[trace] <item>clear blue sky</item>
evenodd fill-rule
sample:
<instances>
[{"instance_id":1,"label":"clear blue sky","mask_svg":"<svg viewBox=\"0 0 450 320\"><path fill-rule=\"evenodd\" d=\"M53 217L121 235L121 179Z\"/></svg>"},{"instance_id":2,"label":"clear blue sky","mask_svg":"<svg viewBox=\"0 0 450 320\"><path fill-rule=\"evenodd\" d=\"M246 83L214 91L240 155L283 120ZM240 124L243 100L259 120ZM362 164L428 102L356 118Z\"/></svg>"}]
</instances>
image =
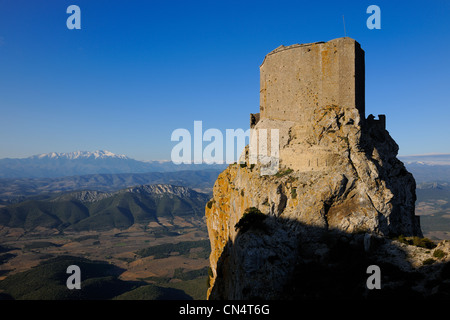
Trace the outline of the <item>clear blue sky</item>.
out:
<instances>
[{"instance_id":1,"label":"clear blue sky","mask_svg":"<svg viewBox=\"0 0 450 320\"><path fill-rule=\"evenodd\" d=\"M345 16L347 36L356 39L366 52L366 113L387 114L387 128L400 147L400 154L450 153L450 0L423 1L250 1L218 0L202 1L186 0L172 1L62 0L48 1L0 0L0 157L24 157L41 153L104 149L142 160L169 159L171 149L177 143L169 141L172 131L177 128L193 129L193 120L202 120L204 129L248 128L249 113L259 111L259 66L267 53L279 46L330 40L344 35L342 17ZM75 4L81 8L81 30L70 30L66 28L67 6ZM381 30L369 30L366 26L367 6L377 4L381 10Z\"/></svg>"}]
</instances>

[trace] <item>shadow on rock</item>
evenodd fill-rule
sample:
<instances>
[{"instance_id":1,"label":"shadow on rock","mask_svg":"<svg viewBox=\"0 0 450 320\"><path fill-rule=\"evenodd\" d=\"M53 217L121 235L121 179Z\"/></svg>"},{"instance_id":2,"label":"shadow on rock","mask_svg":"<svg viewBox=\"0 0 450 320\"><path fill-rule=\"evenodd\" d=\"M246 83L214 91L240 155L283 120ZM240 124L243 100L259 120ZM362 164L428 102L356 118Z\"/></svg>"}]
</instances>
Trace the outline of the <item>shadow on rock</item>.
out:
<instances>
[{"instance_id":1,"label":"shadow on rock","mask_svg":"<svg viewBox=\"0 0 450 320\"><path fill-rule=\"evenodd\" d=\"M216 266L216 276L212 278L209 299L229 299L246 300L253 299L276 300L314 299L365 299L450 298L450 262L444 259L428 258L433 256L433 249L413 247L393 239L362 233L352 234L305 225L292 220L269 216L262 222L239 230L234 242L229 239ZM369 289L367 283L379 281L380 289ZM372 265L379 266L380 273L376 274L367 268Z\"/></svg>"}]
</instances>

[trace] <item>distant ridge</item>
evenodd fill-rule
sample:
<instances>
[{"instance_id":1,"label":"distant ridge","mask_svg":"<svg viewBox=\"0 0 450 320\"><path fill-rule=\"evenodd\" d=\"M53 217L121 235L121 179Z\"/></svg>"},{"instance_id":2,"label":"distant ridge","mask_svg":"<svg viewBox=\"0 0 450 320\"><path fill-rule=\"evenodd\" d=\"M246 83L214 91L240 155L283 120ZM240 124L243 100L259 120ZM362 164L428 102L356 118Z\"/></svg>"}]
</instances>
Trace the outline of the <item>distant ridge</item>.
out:
<instances>
[{"instance_id":1,"label":"distant ridge","mask_svg":"<svg viewBox=\"0 0 450 320\"><path fill-rule=\"evenodd\" d=\"M101 159L110 158L127 159L131 159L124 155L117 155L111 152L104 150L97 150L93 152L85 151L78 151L66 153L59 153L55 152L31 156L30 158L34 158L41 159L46 158L55 159L59 159L63 158L72 160L77 159L88 158Z\"/></svg>"},{"instance_id":2,"label":"distant ridge","mask_svg":"<svg viewBox=\"0 0 450 320\"><path fill-rule=\"evenodd\" d=\"M413 175L417 183L430 182L450 182L450 154L438 153L433 154L427 154L413 155L399 156L398 158L404 163L407 168Z\"/></svg>"},{"instance_id":3,"label":"distant ridge","mask_svg":"<svg viewBox=\"0 0 450 320\"><path fill-rule=\"evenodd\" d=\"M399 159L407 164L413 164L436 165L450 165L450 154L440 153L433 153L429 154L409 155L407 155L398 157Z\"/></svg>"},{"instance_id":4,"label":"distant ridge","mask_svg":"<svg viewBox=\"0 0 450 320\"><path fill-rule=\"evenodd\" d=\"M75 231L92 230L107 230L113 228L125 229L136 223L158 222L161 217L172 220L176 217L202 222L205 206L210 196L195 191L186 187L170 185L156 184L158 185L144 185L123 189L112 193L97 191L77 191L68 193L46 200L30 200L0 208L0 225L15 228L22 228L28 231L38 228L54 228L61 231L66 229Z\"/></svg>"},{"instance_id":5,"label":"distant ridge","mask_svg":"<svg viewBox=\"0 0 450 320\"><path fill-rule=\"evenodd\" d=\"M115 192L88 191L78 191L70 192L60 196L58 196L50 200L51 202L66 201L78 201L82 203L90 203L99 201L119 195L129 194L150 195L156 197L160 197L168 195L184 198L194 199L195 198L206 199L205 194L199 193L187 187L181 186L176 186L168 184L157 184L153 185L143 185L126 188Z\"/></svg>"},{"instance_id":6,"label":"distant ridge","mask_svg":"<svg viewBox=\"0 0 450 320\"><path fill-rule=\"evenodd\" d=\"M97 150L92 152L86 151L78 151L66 153L59 153L55 152L31 156L27 158L10 158L0 159L0 178L49 178L93 174L143 173L150 172L164 172L186 170L219 169L225 169L226 165L190 164L183 164L177 165L170 161L140 161L130 158L125 155L118 155L106 150Z\"/></svg>"},{"instance_id":7,"label":"distant ridge","mask_svg":"<svg viewBox=\"0 0 450 320\"><path fill-rule=\"evenodd\" d=\"M129 173L107 174L95 174L49 178L0 178L0 204L8 204L17 203L32 198L47 199L59 193L83 190L96 190L91 192L113 192L138 185L161 184L169 184L193 188L207 193L211 191L215 181L221 170L216 170L191 170L167 172ZM89 196L88 191L85 191L87 196Z\"/></svg>"}]
</instances>

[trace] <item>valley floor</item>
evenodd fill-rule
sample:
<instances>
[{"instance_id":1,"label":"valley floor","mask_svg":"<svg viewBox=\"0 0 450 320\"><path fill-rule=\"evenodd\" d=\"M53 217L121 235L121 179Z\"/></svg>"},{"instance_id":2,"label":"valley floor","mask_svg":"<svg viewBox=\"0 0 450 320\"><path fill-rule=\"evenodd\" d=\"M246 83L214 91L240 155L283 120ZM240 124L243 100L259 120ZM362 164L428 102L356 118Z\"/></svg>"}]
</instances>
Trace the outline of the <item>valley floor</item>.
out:
<instances>
[{"instance_id":1,"label":"valley floor","mask_svg":"<svg viewBox=\"0 0 450 320\"><path fill-rule=\"evenodd\" d=\"M0 229L0 237L2 241L0 248L0 281L11 275L28 270L44 261L58 256L67 255L103 261L118 267L122 271L118 278L125 281L143 281L169 287L183 289L182 281L190 285L184 291L194 299L204 299L206 292L206 283L209 251L209 242L205 224L199 220L191 221L176 219L172 222L161 220L159 224L153 223L146 225L135 225L125 230L120 230L73 232L60 233L56 230L38 230L34 233L24 233L23 230L6 228ZM155 249L168 244L178 244L168 251L164 246L164 254L143 255L137 254L147 248Z\"/></svg>"}]
</instances>

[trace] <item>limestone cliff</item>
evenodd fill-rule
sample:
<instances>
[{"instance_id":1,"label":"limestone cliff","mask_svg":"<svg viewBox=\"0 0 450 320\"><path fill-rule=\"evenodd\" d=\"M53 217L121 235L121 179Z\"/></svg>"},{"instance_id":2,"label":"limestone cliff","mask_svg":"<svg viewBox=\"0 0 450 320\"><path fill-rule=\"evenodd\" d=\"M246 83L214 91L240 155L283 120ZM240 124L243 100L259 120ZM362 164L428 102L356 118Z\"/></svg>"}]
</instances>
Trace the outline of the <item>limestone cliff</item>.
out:
<instances>
[{"instance_id":1,"label":"limestone cliff","mask_svg":"<svg viewBox=\"0 0 450 320\"><path fill-rule=\"evenodd\" d=\"M279 172L271 176L260 176L260 164L253 165L248 162L231 165L219 175L214 187L214 196L205 209L212 251L210 259L213 276L212 284L218 273L217 264L223 272L232 272L236 278L223 274L220 279L231 279L218 297L244 298L248 296L239 291L247 285L254 291L259 284L264 291L271 290L265 298L277 298L284 289L280 287L277 291L276 285L285 286L298 256L300 238L316 251L318 244L317 238L325 232L335 231L352 234L370 234L386 236L421 236L421 230L418 221L414 214L415 194L415 183L413 177L396 157L397 146L384 129L376 126L364 129L357 114L349 114L334 105L323 109L321 116L308 138L312 140L311 148L317 145L325 145L341 156L338 162L324 170L304 172L293 170L284 163L283 151L295 153L296 137L289 136L281 151L281 160ZM241 233L234 227L241 219L246 209L254 206L270 218L265 220L267 231L259 233ZM248 275L252 270L265 277L256 281ZM327 251L327 244L321 244L323 251ZM271 264L272 259L277 263Z\"/></svg>"},{"instance_id":2,"label":"limestone cliff","mask_svg":"<svg viewBox=\"0 0 450 320\"><path fill-rule=\"evenodd\" d=\"M366 255L371 242L385 249L386 243L374 240L397 236L422 236L418 218L414 215L415 199L415 180L397 157L398 147L385 128L385 118L381 115L377 121L372 117L365 118L361 89L354 82L361 78L361 52L356 42L348 37L325 43L279 48L267 56L262 66L261 117L252 117L251 127L255 130L279 129L279 169L276 175L261 175L261 164L249 162L249 148L244 149L240 163L231 165L219 175L213 190L213 197L206 207L206 217L212 251L210 258L211 274L208 295L210 299L246 299L253 298L276 299L303 296L307 287L294 285L307 274L304 268L322 268L325 273L328 266L353 259L355 268L375 259L375 254ZM345 254L333 250L336 246L345 248ZM356 271L347 266L344 273ZM353 256L365 258L357 263ZM321 87L320 91L315 92L308 89ZM314 93L310 98L306 93L310 91ZM300 59L308 59L303 65ZM312 99L305 104L304 99Z\"/></svg>"}]
</instances>

